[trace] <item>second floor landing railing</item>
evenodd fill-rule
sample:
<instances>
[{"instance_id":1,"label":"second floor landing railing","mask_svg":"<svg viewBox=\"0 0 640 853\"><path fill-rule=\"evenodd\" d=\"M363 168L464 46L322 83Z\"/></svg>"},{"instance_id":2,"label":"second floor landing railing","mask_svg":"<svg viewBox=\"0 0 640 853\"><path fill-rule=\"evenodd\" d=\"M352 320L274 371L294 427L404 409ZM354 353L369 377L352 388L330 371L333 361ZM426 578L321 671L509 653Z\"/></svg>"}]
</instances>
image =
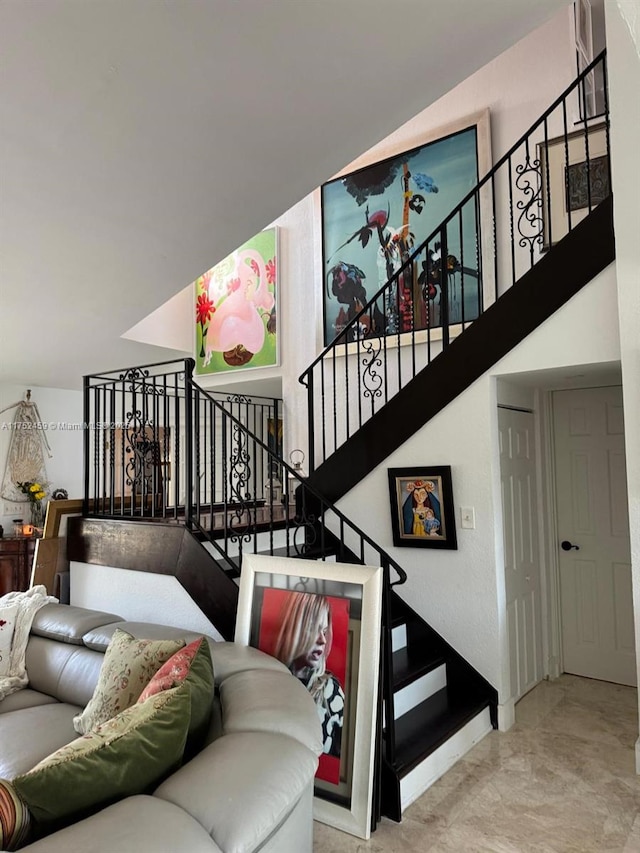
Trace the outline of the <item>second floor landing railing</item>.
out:
<instances>
[{"instance_id":1,"label":"second floor landing railing","mask_svg":"<svg viewBox=\"0 0 640 853\"><path fill-rule=\"evenodd\" d=\"M504 293L535 265L537 261L610 194L609 130L605 56L604 51L565 91L400 266L364 306L360 308L299 379L307 389L309 428L309 464L312 471L353 435L365 423ZM604 80L604 111L600 117L584 119L595 79Z\"/></svg>"}]
</instances>

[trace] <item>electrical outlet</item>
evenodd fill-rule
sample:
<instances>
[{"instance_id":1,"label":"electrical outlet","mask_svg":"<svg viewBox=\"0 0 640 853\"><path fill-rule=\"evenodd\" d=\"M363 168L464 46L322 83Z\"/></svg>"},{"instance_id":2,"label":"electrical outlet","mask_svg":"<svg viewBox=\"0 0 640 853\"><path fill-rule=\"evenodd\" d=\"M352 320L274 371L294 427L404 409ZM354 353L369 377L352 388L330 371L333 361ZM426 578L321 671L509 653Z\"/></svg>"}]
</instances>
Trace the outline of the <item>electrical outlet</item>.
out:
<instances>
[{"instance_id":1,"label":"electrical outlet","mask_svg":"<svg viewBox=\"0 0 640 853\"><path fill-rule=\"evenodd\" d=\"M476 526L475 521L475 511L473 507L461 507L461 527L467 529L475 529Z\"/></svg>"},{"instance_id":2,"label":"electrical outlet","mask_svg":"<svg viewBox=\"0 0 640 853\"><path fill-rule=\"evenodd\" d=\"M3 503L2 512L3 516L20 517L25 514L25 508L29 509L28 508L26 503L17 503L6 501Z\"/></svg>"}]
</instances>

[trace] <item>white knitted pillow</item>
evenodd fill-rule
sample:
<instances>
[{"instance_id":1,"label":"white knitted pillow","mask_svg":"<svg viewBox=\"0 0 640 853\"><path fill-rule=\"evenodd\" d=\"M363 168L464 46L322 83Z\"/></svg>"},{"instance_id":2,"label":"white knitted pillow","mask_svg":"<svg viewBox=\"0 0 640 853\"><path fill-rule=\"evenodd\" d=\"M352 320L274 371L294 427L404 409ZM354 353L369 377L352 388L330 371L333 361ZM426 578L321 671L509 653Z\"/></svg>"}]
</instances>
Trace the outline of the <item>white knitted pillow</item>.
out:
<instances>
[{"instance_id":1,"label":"white knitted pillow","mask_svg":"<svg viewBox=\"0 0 640 853\"><path fill-rule=\"evenodd\" d=\"M0 676L6 676L10 671L10 655L12 642L18 609L18 605L0 605Z\"/></svg>"}]
</instances>

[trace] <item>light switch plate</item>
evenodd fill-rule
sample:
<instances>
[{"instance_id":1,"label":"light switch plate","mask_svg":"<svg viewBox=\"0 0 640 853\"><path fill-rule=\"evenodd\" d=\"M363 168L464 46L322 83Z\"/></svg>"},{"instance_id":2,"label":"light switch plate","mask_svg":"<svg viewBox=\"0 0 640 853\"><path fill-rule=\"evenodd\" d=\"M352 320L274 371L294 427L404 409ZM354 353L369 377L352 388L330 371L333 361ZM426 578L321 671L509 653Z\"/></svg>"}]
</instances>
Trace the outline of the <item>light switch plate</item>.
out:
<instances>
[{"instance_id":1,"label":"light switch plate","mask_svg":"<svg viewBox=\"0 0 640 853\"><path fill-rule=\"evenodd\" d=\"M472 507L461 507L461 527L465 529L475 529L476 526L475 521L475 509Z\"/></svg>"}]
</instances>

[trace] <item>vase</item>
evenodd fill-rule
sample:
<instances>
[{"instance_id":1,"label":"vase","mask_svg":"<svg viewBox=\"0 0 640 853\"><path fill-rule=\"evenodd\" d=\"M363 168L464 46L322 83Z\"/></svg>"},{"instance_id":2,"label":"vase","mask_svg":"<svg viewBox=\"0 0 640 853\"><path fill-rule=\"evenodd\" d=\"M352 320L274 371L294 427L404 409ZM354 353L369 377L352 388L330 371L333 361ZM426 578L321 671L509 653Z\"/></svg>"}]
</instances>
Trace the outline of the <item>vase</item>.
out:
<instances>
[{"instance_id":1,"label":"vase","mask_svg":"<svg viewBox=\"0 0 640 853\"><path fill-rule=\"evenodd\" d=\"M30 508L31 514L31 523L34 528L42 528L44 523L44 510L41 501L33 501Z\"/></svg>"}]
</instances>

